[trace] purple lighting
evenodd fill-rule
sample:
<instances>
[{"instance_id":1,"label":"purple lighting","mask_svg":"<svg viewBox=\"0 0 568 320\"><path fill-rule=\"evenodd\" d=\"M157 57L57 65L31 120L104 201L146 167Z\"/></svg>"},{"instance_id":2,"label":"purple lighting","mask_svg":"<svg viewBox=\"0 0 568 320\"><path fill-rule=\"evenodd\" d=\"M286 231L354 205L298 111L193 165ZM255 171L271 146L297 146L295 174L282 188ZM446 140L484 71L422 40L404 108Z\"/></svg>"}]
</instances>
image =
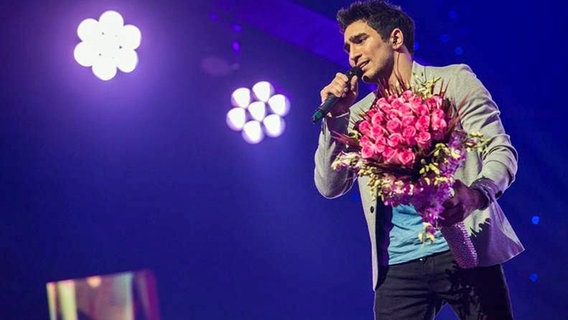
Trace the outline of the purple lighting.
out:
<instances>
[{"instance_id":1,"label":"purple lighting","mask_svg":"<svg viewBox=\"0 0 568 320\"><path fill-rule=\"evenodd\" d=\"M232 46L232 47L235 52L239 52L240 50L240 43L237 41L233 41Z\"/></svg>"},{"instance_id":2,"label":"purple lighting","mask_svg":"<svg viewBox=\"0 0 568 320\"><path fill-rule=\"evenodd\" d=\"M232 30L235 32L240 32L242 31L242 27L240 25L236 24L235 24L233 25L232 26Z\"/></svg>"}]
</instances>

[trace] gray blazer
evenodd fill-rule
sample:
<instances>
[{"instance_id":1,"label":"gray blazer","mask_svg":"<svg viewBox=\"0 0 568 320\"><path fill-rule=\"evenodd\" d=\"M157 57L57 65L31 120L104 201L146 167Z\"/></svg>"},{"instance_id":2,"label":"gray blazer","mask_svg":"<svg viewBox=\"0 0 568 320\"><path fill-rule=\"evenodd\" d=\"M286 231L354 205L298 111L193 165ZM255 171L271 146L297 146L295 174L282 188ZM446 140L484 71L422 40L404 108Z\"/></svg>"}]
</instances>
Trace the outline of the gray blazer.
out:
<instances>
[{"instance_id":1,"label":"gray blazer","mask_svg":"<svg viewBox=\"0 0 568 320\"><path fill-rule=\"evenodd\" d=\"M458 111L461 117L461 126L468 132L480 132L490 141L482 153L470 152L464 164L456 174L456 178L470 186L476 186L486 194L490 200L486 208L474 211L464 222L477 252L480 266L488 266L502 263L521 253L524 249L498 203L496 201L511 184L514 180L517 169L517 153L504 129L499 116L500 112L486 89L467 65L453 65L442 67L427 67L414 62L413 69L412 83L419 79L441 77L444 84L448 86L446 96L458 105L463 101L467 101ZM331 169L331 164L339 152L344 149L344 145L334 140L331 135L332 131L346 133L356 119L356 115L369 108L375 97L373 92L352 106L349 113L335 118L326 118L322 123L322 127L315 156L315 165L314 178L317 189L326 198L336 198L348 192L357 178L354 173L346 169L335 171ZM391 209L384 206L380 200L372 200L366 176L358 179L363 208L371 241L373 281L373 288L377 288L378 266L387 264L388 259L384 241L382 241L385 212Z\"/></svg>"}]
</instances>

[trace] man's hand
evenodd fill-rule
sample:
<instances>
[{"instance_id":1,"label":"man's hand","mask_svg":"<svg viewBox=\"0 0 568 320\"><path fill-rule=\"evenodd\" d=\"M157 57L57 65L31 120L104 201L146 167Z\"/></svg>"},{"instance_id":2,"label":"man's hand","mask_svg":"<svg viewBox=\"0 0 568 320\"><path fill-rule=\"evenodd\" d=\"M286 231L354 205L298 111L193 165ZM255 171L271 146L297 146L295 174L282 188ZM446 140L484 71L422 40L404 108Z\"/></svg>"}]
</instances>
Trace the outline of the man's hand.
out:
<instances>
[{"instance_id":1,"label":"man's hand","mask_svg":"<svg viewBox=\"0 0 568 320\"><path fill-rule=\"evenodd\" d=\"M484 194L479 190L468 187L459 180L456 180L453 186L454 192L454 196L447 200L442 204L445 209L440 215L442 219L439 221L441 226L450 226L462 221L467 217L475 210L482 208L486 205L487 200Z\"/></svg>"},{"instance_id":2,"label":"man's hand","mask_svg":"<svg viewBox=\"0 0 568 320\"><path fill-rule=\"evenodd\" d=\"M351 79L351 83L348 85L348 76L342 73L337 73L334 79L325 87L320 91L320 95L322 103L326 100L329 95L334 95L341 99L339 99L330 112L334 116L338 116L347 113L350 107L355 101L358 94L358 77L354 75Z\"/></svg>"}]
</instances>

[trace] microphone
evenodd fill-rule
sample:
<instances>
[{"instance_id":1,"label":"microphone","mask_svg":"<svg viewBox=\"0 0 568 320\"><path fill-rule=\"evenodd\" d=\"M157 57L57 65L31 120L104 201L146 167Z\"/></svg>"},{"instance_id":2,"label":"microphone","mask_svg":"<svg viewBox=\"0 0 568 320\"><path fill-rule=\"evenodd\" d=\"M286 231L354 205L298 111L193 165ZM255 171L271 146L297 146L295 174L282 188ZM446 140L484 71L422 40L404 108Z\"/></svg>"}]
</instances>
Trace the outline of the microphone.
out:
<instances>
[{"instance_id":1,"label":"microphone","mask_svg":"<svg viewBox=\"0 0 568 320\"><path fill-rule=\"evenodd\" d=\"M340 98L330 93L326 99L317 109L314 113L312 117L313 124L320 121L329 111L335 104ZM350 84L350 82L353 76L361 77L363 71L359 67L355 66L348 70L345 74L348 78L348 87Z\"/></svg>"}]
</instances>

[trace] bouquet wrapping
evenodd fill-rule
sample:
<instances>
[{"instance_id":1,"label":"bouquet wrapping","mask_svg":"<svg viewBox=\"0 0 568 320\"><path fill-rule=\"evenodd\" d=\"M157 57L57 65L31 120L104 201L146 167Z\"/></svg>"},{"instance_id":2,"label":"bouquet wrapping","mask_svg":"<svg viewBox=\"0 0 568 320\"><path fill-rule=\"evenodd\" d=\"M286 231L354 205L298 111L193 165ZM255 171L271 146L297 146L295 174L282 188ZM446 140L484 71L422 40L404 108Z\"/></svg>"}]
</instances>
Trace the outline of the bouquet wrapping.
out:
<instances>
[{"instance_id":1,"label":"bouquet wrapping","mask_svg":"<svg viewBox=\"0 0 568 320\"><path fill-rule=\"evenodd\" d=\"M413 88L408 87L401 80L395 89L381 84L376 94L376 99L368 110L359 115L348 134L334 133L335 138L346 144L346 149L339 153L332 164L332 168L336 170L347 168L356 172L358 176L369 176L369 187L373 197L379 196L385 205L395 206L401 204L412 205L421 216L425 229L417 235L422 242L433 241L436 230L441 230L461 268L470 268L477 265L477 254L463 222L440 228L439 224L440 214L444 209L442 203L452 196L452 186L455 180L454 175L465 159L467 152L483 146L481 133L467 133L460 127L458 109L445 95L446 88L442 83L436 93L434 88L439 78L428 81L424 80Z\"/></svg>"}]
</instances>

